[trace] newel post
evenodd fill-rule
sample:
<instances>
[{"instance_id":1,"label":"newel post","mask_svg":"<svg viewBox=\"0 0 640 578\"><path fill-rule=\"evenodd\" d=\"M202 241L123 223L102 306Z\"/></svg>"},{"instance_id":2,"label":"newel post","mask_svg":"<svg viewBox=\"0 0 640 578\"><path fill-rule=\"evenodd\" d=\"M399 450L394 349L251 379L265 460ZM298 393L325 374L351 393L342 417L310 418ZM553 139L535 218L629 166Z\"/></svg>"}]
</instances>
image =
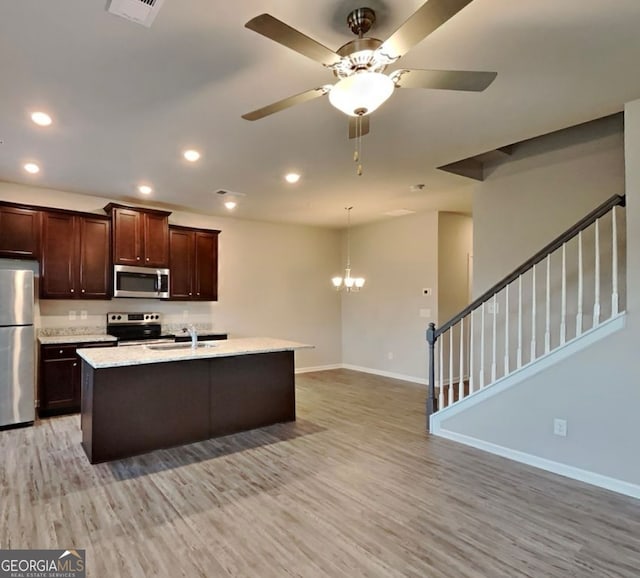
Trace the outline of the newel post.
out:
<instances>
[{"instance_id":1,"label":"newel post","mask_svg":"<svg viewBox=\"0 0 640 578\"><path fill-rule=\"evenodd\" d=\"M431 322L427 331L426 335L429 346L428 356L429 360L428 381L428 394L426 404L426 416L427 420L426 425L426 430L429 431L429 417L438 410L437 405L437 401L435 393L435 344L437 339L435 323Z\"/></svg>"}]
</instances>

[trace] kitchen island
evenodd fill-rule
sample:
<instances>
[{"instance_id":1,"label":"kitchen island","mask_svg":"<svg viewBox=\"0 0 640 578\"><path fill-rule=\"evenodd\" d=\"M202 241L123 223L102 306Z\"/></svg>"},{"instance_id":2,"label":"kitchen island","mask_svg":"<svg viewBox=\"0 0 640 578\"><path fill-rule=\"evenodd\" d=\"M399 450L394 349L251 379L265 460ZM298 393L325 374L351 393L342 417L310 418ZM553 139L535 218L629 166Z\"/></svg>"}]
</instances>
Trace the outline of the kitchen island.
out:
<instances>
[{"instance_id":1,"label":"kitchen island","mask_svg":"<svg viewBox=\"0 0 640 578\"><path fill-rule=\"evenodd\" d=\"M196 349L189 344L171 344L113 348L77 349L82 361L82 392L81 411L82 445L91 463L103 462L283 422L295 420L294 350L313 347L301 343L269 338L244 338L200 344Z\"/></svg>"}]
</instances>

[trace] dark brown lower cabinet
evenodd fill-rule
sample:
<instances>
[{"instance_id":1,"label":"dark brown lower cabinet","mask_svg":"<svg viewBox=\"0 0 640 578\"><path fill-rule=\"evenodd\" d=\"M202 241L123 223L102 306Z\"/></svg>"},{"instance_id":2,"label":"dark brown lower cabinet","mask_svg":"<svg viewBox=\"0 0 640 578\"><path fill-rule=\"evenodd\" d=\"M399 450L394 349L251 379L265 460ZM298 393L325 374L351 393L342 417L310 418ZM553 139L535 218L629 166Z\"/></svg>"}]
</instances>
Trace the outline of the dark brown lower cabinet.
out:
<instances>
[{"instance_id":1,"label":"dark brown lower cabinet","mask_svg":"<svg viewBox=\"0 0 640 578\"><path fill-rule=\"evenodd\" d=\"M39 399L39 416L44 417L54 415L80 412L81 404L81 361L76 352L77 348L96 347L108 347L115 346L115 342L92 342L57 345L40 345Z\"/></svg>"}]
</instances>

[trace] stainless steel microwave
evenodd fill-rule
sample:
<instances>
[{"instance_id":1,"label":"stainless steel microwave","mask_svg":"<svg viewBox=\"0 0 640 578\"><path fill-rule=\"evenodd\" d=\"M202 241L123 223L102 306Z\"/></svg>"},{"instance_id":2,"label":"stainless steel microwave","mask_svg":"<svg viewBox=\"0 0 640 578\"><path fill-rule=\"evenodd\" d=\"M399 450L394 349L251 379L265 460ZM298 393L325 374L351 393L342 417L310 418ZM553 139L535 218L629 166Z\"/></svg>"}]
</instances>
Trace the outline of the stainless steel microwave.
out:
<instances>
[{"instance_id":1,"label":"stainless steel microwave","mask_svg":"<svg viewBox=\"0 0 640 578\"><path fill-rule=\"evenodd\" d=\"M114 282L113 297L120 297L147 298L169 298L169 269L161 268L152 268L121 265L114 265Z\"/></svg>"}]
</instances>

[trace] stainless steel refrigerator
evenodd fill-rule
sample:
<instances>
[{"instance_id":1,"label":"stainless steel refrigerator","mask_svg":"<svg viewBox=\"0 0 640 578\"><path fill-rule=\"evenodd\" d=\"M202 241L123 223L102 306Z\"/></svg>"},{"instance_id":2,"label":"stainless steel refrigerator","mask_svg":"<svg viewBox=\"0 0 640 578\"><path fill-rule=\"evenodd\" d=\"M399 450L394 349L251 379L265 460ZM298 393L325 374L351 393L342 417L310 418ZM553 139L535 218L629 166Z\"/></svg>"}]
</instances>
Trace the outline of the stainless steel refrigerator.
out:
<instances>
[{"instance_id":1,"label":"stainless steel refrigerator","mask_svg":"<svg viewBox=\"0 0 640 578\"><path fill-rule=\"evenodd\" d=\"M34 297L34 285L33 272L29 270L0 270L0 428L17 425L32 423L35 417L34 389L35 383L35 339L33 321Z\"/></svg>"}]
</instances>

